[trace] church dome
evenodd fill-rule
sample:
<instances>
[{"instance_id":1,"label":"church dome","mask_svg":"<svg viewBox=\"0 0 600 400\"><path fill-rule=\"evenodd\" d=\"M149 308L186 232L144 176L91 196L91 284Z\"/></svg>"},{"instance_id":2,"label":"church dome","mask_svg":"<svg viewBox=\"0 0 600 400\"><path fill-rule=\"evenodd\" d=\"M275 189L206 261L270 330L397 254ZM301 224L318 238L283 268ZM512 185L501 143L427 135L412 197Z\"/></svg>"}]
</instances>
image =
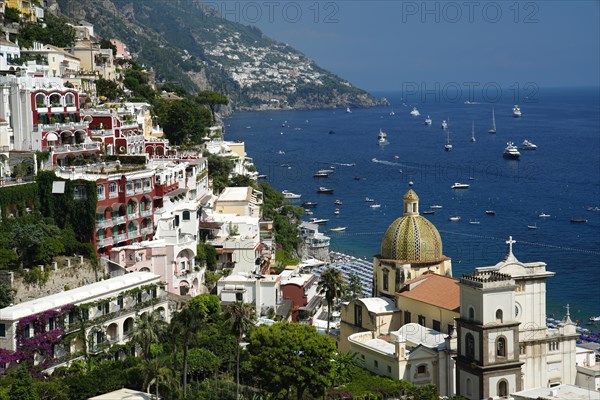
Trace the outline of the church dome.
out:
<instances>
[{"instance_id":1,"label":"church dome","mask_svg":"<svg viewBox=\"0 0 600 400\"><path fill-rule=\"evenodd\" d=\"M402 216L398 218L389 226L384 235L381 245L381 257L384 259L406 261L410 263L431 262L438 262L443 258L442 249L442 242L438 231L432 223L418 213L418 195L411 189L403 196L404 204L404 212Z\"/></svg>"}]
</instances>

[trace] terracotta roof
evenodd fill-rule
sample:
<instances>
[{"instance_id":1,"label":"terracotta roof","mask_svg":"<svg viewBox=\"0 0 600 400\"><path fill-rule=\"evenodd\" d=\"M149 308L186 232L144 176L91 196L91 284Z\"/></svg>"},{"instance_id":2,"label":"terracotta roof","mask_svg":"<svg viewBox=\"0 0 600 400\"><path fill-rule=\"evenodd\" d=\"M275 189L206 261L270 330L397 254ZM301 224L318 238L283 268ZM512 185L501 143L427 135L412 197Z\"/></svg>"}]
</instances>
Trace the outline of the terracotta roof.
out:
<instances>
[{"instance_id":1,"label":"terracotta roof","mask_svg":"<svg viewBox=\"0 0 600 400\"><path fill-rule=\"evenodd\" d=\"M459 312L460 302L459 280L457 279L437 274L430 272L409 281L405 282L404 286L397 296L405 297L416 300L438 307L449 310Z\"/></svg>"}]
</instances>

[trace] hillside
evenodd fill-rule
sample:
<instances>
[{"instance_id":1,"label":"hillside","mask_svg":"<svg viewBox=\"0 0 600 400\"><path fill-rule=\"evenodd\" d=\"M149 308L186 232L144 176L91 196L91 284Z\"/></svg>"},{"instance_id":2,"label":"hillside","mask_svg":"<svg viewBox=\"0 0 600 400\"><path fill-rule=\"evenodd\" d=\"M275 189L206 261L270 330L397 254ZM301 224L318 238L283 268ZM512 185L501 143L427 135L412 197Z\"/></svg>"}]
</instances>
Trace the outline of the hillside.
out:
<instances>
[{"instance_id":1,"label":"hillside","mask_svg":"<svg viewBox=\"0 0 600 400\"><path fill-rule=\"evenodd\" d=\"M378 101L366 92L353 86L348 82L321 68L307 56L287 45L276 41L266 36L257 28L226 20L204 6L198 0L97 0L89 2L78 0L55 0L60 12L72 18L93 23L97 35L108 38L117 38L124 42L139 61L155 69L157 80L177 82L191 91L210 90L222 92L231 99L236 109L254 109L277 106L296 108L361 107L375 105Z\"/></svg>"}]
</instances>

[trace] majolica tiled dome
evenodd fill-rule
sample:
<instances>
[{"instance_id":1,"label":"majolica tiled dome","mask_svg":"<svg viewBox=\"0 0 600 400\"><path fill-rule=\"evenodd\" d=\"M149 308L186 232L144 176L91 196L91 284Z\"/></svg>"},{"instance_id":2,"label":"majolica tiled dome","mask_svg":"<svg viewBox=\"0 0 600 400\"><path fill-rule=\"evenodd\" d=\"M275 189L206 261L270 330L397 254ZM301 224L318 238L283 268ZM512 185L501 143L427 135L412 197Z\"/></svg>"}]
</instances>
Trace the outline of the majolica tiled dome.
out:
<instances>
[{"instance_id":1,"label":"majolica tiled dome","mask_svg":"<svg viewBox=\"0 0 600 400\"><path fill-rule=\"evenodd\" d=\"M418 208L418 195L411 189L403 196L404 204L404 214L393 222L388 228L383 238L381 245L381 256L383 259L400 260L410 262L433 262L438 261L443 257L442 252L442 242L438 231L432 223L425 218L419 215Z\"/></svg>"}]
</instances>

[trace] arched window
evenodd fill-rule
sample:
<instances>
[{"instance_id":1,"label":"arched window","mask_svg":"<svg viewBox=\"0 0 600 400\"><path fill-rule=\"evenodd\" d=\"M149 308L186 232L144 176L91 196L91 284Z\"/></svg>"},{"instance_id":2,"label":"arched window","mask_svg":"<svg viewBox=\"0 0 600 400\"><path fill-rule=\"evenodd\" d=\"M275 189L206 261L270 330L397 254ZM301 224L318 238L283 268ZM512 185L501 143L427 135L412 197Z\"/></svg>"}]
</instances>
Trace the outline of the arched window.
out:
<instances>
[{"instance_id":1,"label":"arched window","mask_svg":"<svg viewBox=\"0 0 600 400\"><path fill-rule=\"evenodd\" d=\"M475 351L475 343L473 335L471 333L467 333L465 337L465 339L466 349L465 354L467 358L474 359Z\"/></svg>"},{"instance_id":2,"label":"arched window","mask_svg":"<svg viewBox=\"0 0 600 400\"><path fill-rule=\"evenodd\" d=\"M387 269L383 269L383 290L385 290L385 291L389 290L389 270Z\"/></svg>"},{"instance_id":3,"label":"arched window","mask_svg":"<svg viewBox=\"0 0 600 400\"><path fill-rule=\"evenodd\" d=\"M65 97L65 99L66 105L70 107L75 106L75 98L73 94L71 93L67 93Z\"/></svg>"},{"instance_id":4,"label":"arched window","mask_svg":"<svg viewBox=\"0 0 600 400\"><path fill-rule=\"evenodd\" d=\"M508 395L508 382L505 380L501 380L498 384L498 396L503 397L507 397Z\"/></svg>"},{"instance_id":5,"label":"arched window","mask_svg":"<svg viewBox=\"0 0 600 400\"><path fill-rule=\"evenodd\" d=\"M42 108L46 107L46 98L44 94L40 93L36 95L35 99L37 108Z\"/></svg>"},{"instance_id":6,"label":"arched window","mask_svg":"<svg viewBox=\"0 0 600 400\"><path fill-rule=\"evenodd\" d=\"M469 321L473 321L475 317L475 311L473 307L469 307L468 312L468 317Z\"/></svg>"},{"instance_id":7,"label":"arched window","mask_svg":"<svg viewBox=\"0 0 600 400\"><path fill-rule=\"evenodd\" d=\"M190 219L190 212L188 211L183 211L182 215L182 219L185 221L189 221Z\"/></svg>"},{"instance_id":8,"label":"arched window","mask_svg":"<svg viewBox=\"0 0 600 400\"><path fill-rule=\"evenodd\" d=\"M503 323L503 311L500 309L499 308L496 312L496 323Z\"/></svg>"},{"instance_id":9,"label":"arched window","mask_svg":"<svg viewBox=\"0 0 600 400\"><path fill-rule=\"evenodd\" d=\"M467 378L466 381L466 394L467 396L471 396L472 394L472 380L469 378Z\"/></svg>"},{"instance_id":10,"label":"arched window","mask_svg":"<svg viewBox=\"0 0 600 400\"><path fill-rule=\"evenodd\" d=\"M496 353L497 357L506 357L506 339L503 337L499 337L496 341Z\"/></svg>"},{"instance_id":11,"label":"arched window","mask_svg":"<svg viewBox=\"0 0 600 400\"><path fill-rule=\"evenodd\" d=\"M60 95L55 93L50 96L50 102L52 107L60 107L61 105L61 97Z\"/></svg>"}]
</instances>

